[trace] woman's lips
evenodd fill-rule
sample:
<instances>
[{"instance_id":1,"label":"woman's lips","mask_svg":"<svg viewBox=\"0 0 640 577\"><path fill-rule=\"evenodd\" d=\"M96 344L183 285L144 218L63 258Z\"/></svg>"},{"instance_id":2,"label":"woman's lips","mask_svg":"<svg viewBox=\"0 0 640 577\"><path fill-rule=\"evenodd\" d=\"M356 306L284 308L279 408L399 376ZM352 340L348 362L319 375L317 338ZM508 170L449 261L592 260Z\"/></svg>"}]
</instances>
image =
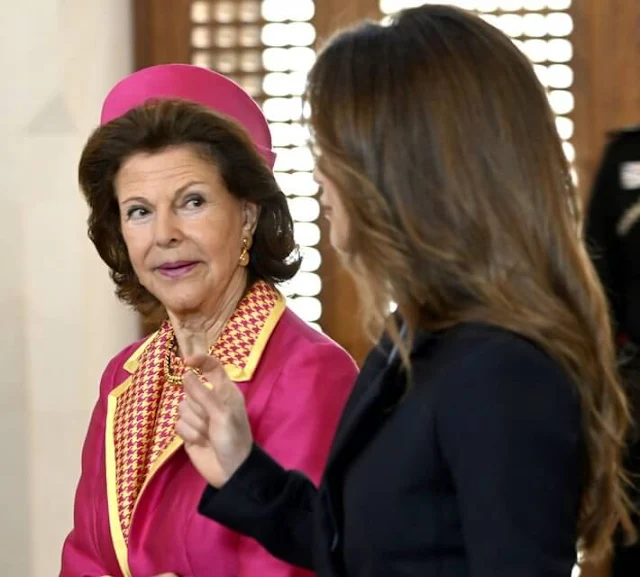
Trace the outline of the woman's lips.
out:
<instances>
[{"instance_id":1,"label":"woman's lips","mask_svg":"<svg viewBox=\"0 0 640 577\"><path fill-rule=\"evenodd\" d=\"M189 273L197 266L198 262L196 261L175 261L177 262L166 263L158 267L158 271L165 277L173 279L183 277Z\"/></svg>"}]
</instances>

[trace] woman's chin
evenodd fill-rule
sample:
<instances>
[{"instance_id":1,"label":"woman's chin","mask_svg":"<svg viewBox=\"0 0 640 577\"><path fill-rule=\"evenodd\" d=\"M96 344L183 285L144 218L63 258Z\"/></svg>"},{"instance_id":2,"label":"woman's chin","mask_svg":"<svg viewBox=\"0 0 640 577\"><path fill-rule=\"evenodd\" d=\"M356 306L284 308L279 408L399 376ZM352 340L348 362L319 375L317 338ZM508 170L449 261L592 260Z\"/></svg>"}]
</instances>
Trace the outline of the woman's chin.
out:
<instances>
[{"instance_id":1,"label":"woman's chin","mask_svg":"<svg viewBox=\"0 0 640 577\"><path fill-rule=\"evenodd\" d=\"M178 318L197 315L201 313L203 299L194 296L190 298L184 295L185 294L172 298L159 299L170 317L176 317Z\"/></svg>"}]
</instances>

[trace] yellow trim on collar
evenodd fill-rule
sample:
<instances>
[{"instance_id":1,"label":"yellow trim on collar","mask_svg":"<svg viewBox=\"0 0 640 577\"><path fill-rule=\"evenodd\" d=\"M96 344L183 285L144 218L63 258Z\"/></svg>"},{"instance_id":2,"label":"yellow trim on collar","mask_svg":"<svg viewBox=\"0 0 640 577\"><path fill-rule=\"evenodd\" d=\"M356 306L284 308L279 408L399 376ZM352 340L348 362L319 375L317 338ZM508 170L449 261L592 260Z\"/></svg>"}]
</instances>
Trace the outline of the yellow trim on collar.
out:
<instances>
[{"instance_id":1,"label":"yellow trim on collar","mask_svg":"<svg viewBox=\"0 0 640 577\"><path fill-rule=\"evenodd\" d=\"M138 367L138 360L142 353L151 342L156 335L157 335L158 331L156 331L148 337L134 352L123 364L123 368L132 375Z\"/></svg>"},{"instance_id":2,"label":"yellow trim on collar","mask_svg":"<svg viewBox=\"0 0 640 577\"><path fill-rule=\"evenodd\" d=\"M112 540L117 559L124 577L131 577L128 561L128 551L121 525L118 508L118 501L116 479L116 469L114 423L118 397L132 384L132 377L130 376L121 384L112 390L108 397L108 402L105 432L105 463L107 490L108 516Z\"/></svg>"},{"instance_id":3,"label":"yellow trim on collar","mask_svg":"<svg viewBox=\"0 0 640 577\"><path fill-rule=\"evenodd\" d=\"M270 313L257 336L243 367L239 366L234 363L226 363L224 367L230 379L235 382L245 382L252 379L269 340L278 322L286 309L286 305L284 297L278 292L277 298ZM214 348L214 355L217 351Z\"/></svg>"},{"instance_id":4,"label":"yellow trim on collar","mask_svg":"<svg viewBox=\"0 0 640 577\"><path fill-rule=\"evenodd\" d=\"M223 330L212 352L221 360L230 379L235 382L245 382L252 379L271 335L286 309L286 302L284 296L278 291L263 283L256 283L245 298L240 302L238 308ZM256 294L261 291L275 298L268 315L262 322L262 327L251 327L259 330L253 335L254 341L248 352L241 353L236 362L224 362L230 358L235 341L243 346L245 335L239 335L237 328L243 321L250 322L254 320L252 316L252 305ZM157 331L144 341L124 363L123 368L132 375L137 369L141 355L156 335Z\"/></svg>"}]
</instances>

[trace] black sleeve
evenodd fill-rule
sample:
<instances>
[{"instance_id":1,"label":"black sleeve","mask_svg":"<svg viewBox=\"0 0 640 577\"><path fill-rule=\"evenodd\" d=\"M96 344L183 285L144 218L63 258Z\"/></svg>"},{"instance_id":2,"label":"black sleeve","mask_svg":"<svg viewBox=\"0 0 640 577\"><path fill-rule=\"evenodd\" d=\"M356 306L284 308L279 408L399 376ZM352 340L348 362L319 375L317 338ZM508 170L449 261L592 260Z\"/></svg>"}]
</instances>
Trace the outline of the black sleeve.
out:
<instances>
[{"instance_id":1,"label":"black sleeve","mask_svg":"<svg viewBox=\"0 0 640 577\"><path fill-rule=\"evenodd\" d=\"M616 231L616 224L619 217L619 210L616 204L616 194L619 189L618 178L618 158L617 147L615 141L608 145L604 151L602 161L595 178L586 214L586 220L585 239L590 256L609 301L614 323L616 328L622 320L623 314L621 309L623 290L621 283L620 275L623 265L621 261L622 256Z\"/></svg>"},{"instance_id":2,"label":"black sleeve","mask_svg":"<svg viewBox=\"0 0 640 577\"><path fill-rule=\"evenodd\" d=\"M198 509L201 514L233 530L255 539L260 543L274 556L291 564L312 570L313 507L318 490L309 479L299 472L285 470L255 444L251 453L229 481L219 491L209 486L204 492Z\"/></svg>"},{"instance_id":3,"label":"black sleeve","mask_svg":"<svg viewBox=\"0 0 640 577\"><path fill-rule=\"evenodd\" d=\"M484 344L472 357L465 359L464 366L437 395L436 410L438 437L456 489L470 577L567 577L574 565L578 510L581 495L584 458L580 420L580 405L571 383L557 364L528 341L502 337Z\"/></svg>"}]
</instances>

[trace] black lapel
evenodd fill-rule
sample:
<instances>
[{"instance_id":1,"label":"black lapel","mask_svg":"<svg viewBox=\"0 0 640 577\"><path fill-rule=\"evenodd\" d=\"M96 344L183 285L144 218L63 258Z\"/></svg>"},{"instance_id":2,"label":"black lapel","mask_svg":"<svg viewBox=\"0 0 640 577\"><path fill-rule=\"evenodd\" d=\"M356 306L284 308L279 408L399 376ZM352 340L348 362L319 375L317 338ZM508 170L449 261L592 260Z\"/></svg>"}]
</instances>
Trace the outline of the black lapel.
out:
<instances>
[{"instance_id":1,"label":"black lapel","mask_svg":"<svg viewBox=\"0 0 640 577\"><path fill-rule=\"evenodd\" d=\"M336 432L328 460L326 469L328 473L331 468L351 445L364 440L358 429L363 426L362 432L366 435L365 429L375 429L379 424L387 407L389 397L396 398L401 391L395 389L404 385L404 377L399 356L387 337L383 338L376 348L368 356L363 366ZM419 330L415 333L412 353L422 349L432 338L434 334ZM374 419L367 428L367 416Z\"/></svg>"},{"instance_id":2,"label":"black lapel","mask_svg":"<svg viewBox=\"0 0 640 577\"><path fill-rule=\"evenodd\" d=\"M364 423L365 417L379 406L380 402L384 397L383 393L387 386L392 386L400 365L396 349L388 337L384 337L366 359L356 383L352 394L346 406L335 435L327 465L327 471L345 448L353 442L358 439L357 428Z\"/></svg>"}]
</instances>

